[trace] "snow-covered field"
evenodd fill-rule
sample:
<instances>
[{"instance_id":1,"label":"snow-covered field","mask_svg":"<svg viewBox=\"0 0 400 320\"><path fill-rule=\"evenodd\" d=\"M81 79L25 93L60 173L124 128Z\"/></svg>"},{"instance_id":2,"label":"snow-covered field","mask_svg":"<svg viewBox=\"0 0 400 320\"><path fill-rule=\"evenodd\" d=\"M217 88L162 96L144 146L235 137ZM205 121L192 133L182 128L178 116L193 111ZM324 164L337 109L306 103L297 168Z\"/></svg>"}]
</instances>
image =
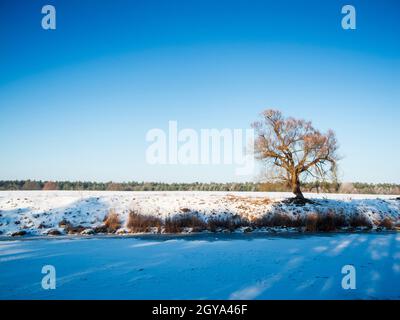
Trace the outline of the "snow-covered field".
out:
<instances>
[{"instance_id":1,"label":"snow-covered field","mask_svg":"<svg viewBox=\"0 0 400 320\"><path fill-rule=\"evenodd\" d=\"M400 299L400 233L349 233L264 235L254 234L210 234L169 236L163 235L147 235L133 238L127 237L56 238L7 240L0 241L0 299L290 299ZM53 265L56 271L56 290L43 290L41 284L43 275L41 271L44 265ZM356 289L344 290L341 285L344 276L341 272L344 265L354 265L356 273Z\"/></svg>"},{"instance_id":2,"label":"snow-covered field","mask_svg":"<svg viewBox=\"0 0 400 320\"><path fill-rule=\"evenodd\" d=\"M362 215L375 224L388 216L395 224L400 220L400 200L396 200L396 196L370 195L308 194L304 196L315 200L317 204L308 204L304 206L299 206L284 204L280 200L293 196L289 193L260 193L238 192L142 192L56 191L1 191L0 196L0 233L5 237L22 230L31 235L45 234L50 230L57 229L62 233L63 229L58 227L61 220L66 220L72 224L92 228L100 225L111 208L119 215L123 228L127 221L130 210L134 210L142 214L156 216L163 219L184 212L193 212L206 221L211 217L238 216L251 220L255 218L274 213L285 214L292 218L315 213L332 212L348 217L355 215Z\"/></svg>"}]
</instances>

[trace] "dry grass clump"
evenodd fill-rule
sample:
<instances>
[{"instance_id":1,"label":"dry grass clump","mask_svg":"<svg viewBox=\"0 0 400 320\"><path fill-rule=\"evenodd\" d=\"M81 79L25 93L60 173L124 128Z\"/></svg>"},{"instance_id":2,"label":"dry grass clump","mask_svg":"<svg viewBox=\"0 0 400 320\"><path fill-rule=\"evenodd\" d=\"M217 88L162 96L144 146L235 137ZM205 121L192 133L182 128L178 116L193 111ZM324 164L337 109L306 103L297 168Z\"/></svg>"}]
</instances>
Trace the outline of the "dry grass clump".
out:
<instances>
[{"instance_id":1,"label":"dry grass clump","mask_svg":"<svg viewBox=\"0 0 400 320\"><path fill-rule=\"evenodd\" d=\"M69 234L80 234L83 230L87 229L84 227L79 225L77 226L70 226L66 228L65 227L65 231Z\"/></svg>"},{"instance_id":2,"label":"dry grass clump","mask_svg":"<svg viewBox=\"0 0 400 320\"><path fill-rule=\"evenodd\" d=\"M337 214L334 212L328 212L328 213L318 216L320 217L317 225L318 231L322 231L326 232L333 231L337 230L346 226L346 220L344 216L342 215Z\"/></svg>"},{"instance_id":3,"label":"dry grass clump","mask_svg":"<svg viewBox=\"0 0 400 320\"><path fill-rule=\"evenodd\" d=\"M106 217L104 219L104 224L107 229L107 232L110 233L115 233L121 226L121 222L119 217L117 213L116 213L114 209L111 209L108 213Z\"/></svg>"},{"instance_id":4,"label":"dry grass clump","mask_svg":"<svg viewBox=\"0 0 400 320\"><path fill-rule=\"evenodd\" d=\"M221 217L212 217L207 220L207 229L213 232L217 231L219 229L233 231L239 227L248 226L249 222L245 219L241 217L238 215L231 215L233 216Z\"/></svg>"},{"instance_id":5,"label":"dry grass clump","mask_svg":"<svg viewBox=\"0 0 400 320\"><path fill-rule=\"evenodd\" d=\"M71 223L65 219L64 219L59 222L59 227L64 228L65 232L68 234L78 234L82 232L85 228L85 227L79 225L75 226Z\"/></svg>"},{"instance_id":6,"label":"dry grass clump","mask_svg":"<svg viewBox=\"0 0 400 320\"><path fill-rule=\"evenodd\" d=\"M328 212L326 213L312 213L308 215L305 219L305 231L310 232L318 232L316 231L328 232L335 231L346 226L346 221L344 216L337 214L333 212Z\"/></svg>"},{"instance_id":7,"label":"dry grass clump","mask_svg":"<svg viewBox=\"0 0 400 320\"><path fill-rule=\"evenodd\" d=\"M205 222L198 217L197 215L189 213L183 213L185 214L180 214L169 217L165 219L165 232L170 233L177 233L181 232L186 228L191 228L193 232L197 232L205 230L207 226ZM186 212L188 211L183 211Z\"/></svg>"},{"instance_id":8,"label":"dry grass clump","mask_svg":"<svg viewBox=\"0 0 400 320\"><path fill-rule=\"evenodd\" d=\"M132 210L133 211L130 211L128 220L127 224L127 228L133 233L144 232L149 232L152 228L156 228L159 230L161 229L162 223L161 219L157 217L146 215L144 215Z\"/></svg>"},{"instance_id":9,"label":"dry grass clump","mask_svg":"<svg viewBox=\"0 0 400 320\"><path fill-rule=\"evenodd\" d=\"M305 219L305 231L312 232L316 232L317 230L318 218L318 214L314 213L307 215L307 217Z\"/></svg>"},{"instance_id":10,"label":"dry grass clump","mask_svg":"<svg viewBox=\"0 0 400 320\"><path fill-rule=\"evenodd\" d=\"M260 217L258 217L252 221L252 225L257 228L266 227L301 227L302 225L302 221L299 216L295 219L293 219L289 216L285 214L279 213L275 213L271 215L264 215Z\"/></svg>"},{"instance_id":11,"label":"dry grass clump","mask_svg":"<svg viewBox=\"0 0 400 320\"><path fill-rule=\"evenodd\" d=\"M349 221L349 224L352 228L363 227L370 229L372 228L372 224L366 216L361 214L357 214L357 215L352 216Z\"/></svg>"},{"instance_id":12,"label":"dry grass clump","mask_svg":"<svg viewBox=\"0 0 400 320\"><path fill-rule=\"evenodd\" d=\"M388 217L384 218L379 224L379 227L381 227L389 230L394 229L394 225L392 220L389 218Z\"/></svg>"}]
</instances>

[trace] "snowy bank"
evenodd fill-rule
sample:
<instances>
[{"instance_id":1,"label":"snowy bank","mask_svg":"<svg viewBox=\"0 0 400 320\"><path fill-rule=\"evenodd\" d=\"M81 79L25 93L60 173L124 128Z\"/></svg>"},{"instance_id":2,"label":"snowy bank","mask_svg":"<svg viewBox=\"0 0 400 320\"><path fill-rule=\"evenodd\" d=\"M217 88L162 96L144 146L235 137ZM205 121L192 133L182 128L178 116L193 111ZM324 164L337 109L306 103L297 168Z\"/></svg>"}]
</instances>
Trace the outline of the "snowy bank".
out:
<instances>
[{"instance_id":1,"label":"snowy bank","mask_svg":"<svg viewBox=\"0 0 400 320\"><path fill-rule=\"evenodd\" d=\"M198 225L204 223L204 229L215 231L240 230L244 231L263 230L275 230L280 227L290 227L289 230L303 230L312 227L312 223L325 223L340 227L361 226L375 228L396 226L400 221L400 201L395 196L377 195L304 194L314 202L302 206L289 203L284 200L293 196L289 193L209 192L153 192L45 191L1 191L0 196L0 233L4 236L29 234L29 235L77 233L90 234L96 232L108 232L104 225L104 220L112 209L120 220L120 227L117 233L129 232L129 216L134 213L139 217L151 217L155 225L143 230L150 232L166 232L164 222L173 221L176 227L175 217L192 217ZM181 231L189 232L194 229L189 225ZM321 222L313 220L322 218L326 219ZM212 224L213 228L207 228Z\"/></svg>"}]
</instances>

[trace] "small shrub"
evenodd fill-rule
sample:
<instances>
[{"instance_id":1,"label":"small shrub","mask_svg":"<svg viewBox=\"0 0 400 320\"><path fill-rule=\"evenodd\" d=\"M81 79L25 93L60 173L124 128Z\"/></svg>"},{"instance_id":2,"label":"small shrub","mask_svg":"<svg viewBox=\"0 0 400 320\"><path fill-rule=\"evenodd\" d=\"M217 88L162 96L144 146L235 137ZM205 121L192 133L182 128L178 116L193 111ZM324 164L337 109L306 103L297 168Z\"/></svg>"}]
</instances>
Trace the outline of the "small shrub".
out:
<instances>
[{"instance_id":1,"label":"small shrub","mask_svg":"<svg viewBox=\"0 0 400 320\"><path fill-rule=\"evenodd\" d=\"M356 215L351 217L349 221L349 225L354 228L361 227L372 228L372 224L369 220L365 215L358 214Z\"/></svg>"},{"instance_id":2,"label":"small shrub","mask_svg":"<svg viewBox=\"0 0 400 320\"><path fill-rule=\"evenodd\" d=\"M386 217L380 222L379 227L385 228L389 230L393 229L394 227L393 222L390 218Z\"/></svg>"},{"instance_id":3,"label":"small shrub","mask_svg":"<svg viewBox=\"0 0 400 320\"><path fill-rule=\"evenodd\" d=\"M38 227L40 229L46 229L51 227L51 226L44 224L46 223L41 222Z\"/></svg>"},{"instance_id":4,"label":"small shrub","mask_svg":"<svg viewBox=\"0 0 400 320\"><path fill-rule=\"evenodd\" d=\"M64 228L71 225L71 223L65 219L62 219L58 224L58 226Z\"/></svg>"},{"instance_id":5,"label":"small shrub","mask_svg":"<svg viewBox=\"0 0 400 320\"><path fill-rule=\"evenodd\" d=\"M226 229L230 231L233 231L238 228L243 226L247 226L249 224L247 220L244 219L237 215L233 215L235 216L219 217L213 217L208 219L207 222L207 229L213 232L214 232L218 229Z\"/></svg>"},{"instance_id":6,"label":"small shrub","mask_svg":"<svg viewBox=\"0 0 400 320\"><path fill-rule=\"evenodd\" d=\"M170 233L177 233L182 232L184 228L192 228L194 232L198 232L203 230L206 229L206 223L200 219L197 215L188 213L184 213L186 214L179 214L165 219L165 232Z\"/></svg>"},{"instance_id":7,"label":"small shrub","mask_svg":"<svg viewBox=\"0 0 400 320\"><path fill-rule=\"evenodd\" d=\"M272 215L264 215L253 220L253 226L258 228L263 227L299 227L303 224L302 223L300 216L295 219L291 218L289 215L278 213L276 213Z\"/></svg>"},{"instance_id":8,"label":"small shrub","mask_svg":"<svg viewBox=\"0 0 400 320\"><path fill-rule=\"evenodd\" d=\"M269 220L267 221L270 227L280 227L287 226L291 225L291 218L287 215L278 213L271 216Z\"/></svg>"},{"instance_id":9,"label":"small shrub","mask_svg":"<svg viewBox=\"0 0 400 320\"><path fill-rule=\"evenodd\" d=\"M27 232L23 230L21 230L19 231L14 232L10 235L13 237L19 236L23 236L27 234Z\"/></svg>"},{"instance_id":10,"label":"small shrub","mask_svg":"<svg viewBox=\"0 0 400 320\"><path fill-rule=\"evenodd\" d=\"M299 228L304 226L304 219L299 216L297 216L296 219L292 219L290 227Z\"/></svg>"},{"instance_id":11,"label":"small shrub","mask_svg":"<svg viewBox=\"0 0 400 320\"><path fill-rule=\"evenodd\" d=\"M93 229L94 233L106 233L108 232L108 228L104 225L106 224L102 224L102 225L95 226Z\"/></svg>"},{"instance_id":12,"label":"small shrub","mask_svg":"<svg viewBox=\"0 0 400 320\"><path fill-rule=\"evenodd\" d=\"M267 214L266 216L265 213L263 216L257 217L251 221L252 225L256 228L268 227L270 223L270 219Z\"/></svg>"},{"instance_id":13,"label":"small shrub","mask_svg":"<svg viewBox=\"0 0 400 320\"><path fill-rule=\"evenodd\" d=\"M47 235L52 235L54 236L61 235L61 232L59 230L55 229L50 229L47 233Z\"/></svg>"},{"instance_id":14,"label":"small shrub","mask_svg":"<svg viewBox=\"0 0 400 320\"><path fill-rule=\"evenodd\" d=\"M320 215L318 215L317 224L317 230L320 231L328 232L337 230L345 226L346 224L345 218L341 215L339 215L333 212L328 212L328 213Z\"/></svg>"},{"instance_id":15,"label":"small shrub","mask_svg":"<svg viewBox=\"0 0 400 320\"><path fill-rule=\"evenodd\" d=\"M114 209L111 209L107 215L104 220L104 223L107 229L107 232L112 233L113 233L121 227L121 223L120 219L118 215L115 211Z\"/></svg>"},{"instance_id":16,"label":"small shrub","mask_svg":"<svg viewBox=\"0 0 400 320\"><path fill-rule=\"evenodd\" d=\"M75 226L71 223L65 219L64 219L59 222L58 226L64 229L67 234L76 234L81 232L86 228L84 227L79 225Z\"/></svg>"},{"instance_id":17,"label":"small shrub","mask_svg":"<svg viewBox=\"0 0 400 320\"><path fill-rule=\"evenodd\" d=\"M77 226L69 225L64 228L64 230L69 234L77 234L82 232L85 228L85 227L79 225Z\"/></svg>"},{"instance_id":18,"label":"small shrub","mask_svg":"<svg viewBox=\"0 0 400 320\"><path fill-rule=\"evenodd\" d=\"M305 220L305 231L310 232L316 232L317 230L318 219L318 215L315 213L314 213L307 215L307 216Z\"/></svg>"},{"instance_id":19,"label":"small shrub","mask_svg":"<svg viewBox=\"0 0 400 320\"><path fill-rule=\"evenodd\" d=\"M325 213L312 213L307 216L305 220L305 231L310 232L316 232L320 231L325 232L330 232L335 231L345 226L346 226L346 222L345 217L334 212L329 212Z\"/></svg>"},{"instance_id":20,"label":"small shrub","mask_svg":"<svg viewBox=\"0 0 400 320\"><path fill-rule=\"evenodd\" d=\"M149 232L151 228L157 227L159 231L160 230L162 223L161 219L157 217L146 215L141 214L134 211L130 211L128 220L127 224L127 228L131 231L130 232L136 233L141 232Z\"/></svg>"}]
</instances>

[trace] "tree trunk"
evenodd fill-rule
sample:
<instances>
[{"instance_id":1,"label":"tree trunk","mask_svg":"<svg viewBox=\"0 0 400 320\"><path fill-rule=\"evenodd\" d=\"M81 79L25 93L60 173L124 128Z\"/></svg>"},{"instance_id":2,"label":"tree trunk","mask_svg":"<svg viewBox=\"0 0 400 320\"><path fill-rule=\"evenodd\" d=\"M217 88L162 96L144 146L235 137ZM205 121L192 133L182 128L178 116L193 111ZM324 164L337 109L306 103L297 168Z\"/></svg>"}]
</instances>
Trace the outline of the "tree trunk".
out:
<instances>
[{"instance_id":1,"label":"tree trunk","mask_svg":"<svg viewBox=\"0 0 400 320\"><path fill-rule=\"evenodd\" d=\"M292 192L295 194L296 198L300 199L304 199L304 197L301 191L300 187L300 183L299 176L295 174L294 173L292 180Z\"/></svg>"}]
</instances>

